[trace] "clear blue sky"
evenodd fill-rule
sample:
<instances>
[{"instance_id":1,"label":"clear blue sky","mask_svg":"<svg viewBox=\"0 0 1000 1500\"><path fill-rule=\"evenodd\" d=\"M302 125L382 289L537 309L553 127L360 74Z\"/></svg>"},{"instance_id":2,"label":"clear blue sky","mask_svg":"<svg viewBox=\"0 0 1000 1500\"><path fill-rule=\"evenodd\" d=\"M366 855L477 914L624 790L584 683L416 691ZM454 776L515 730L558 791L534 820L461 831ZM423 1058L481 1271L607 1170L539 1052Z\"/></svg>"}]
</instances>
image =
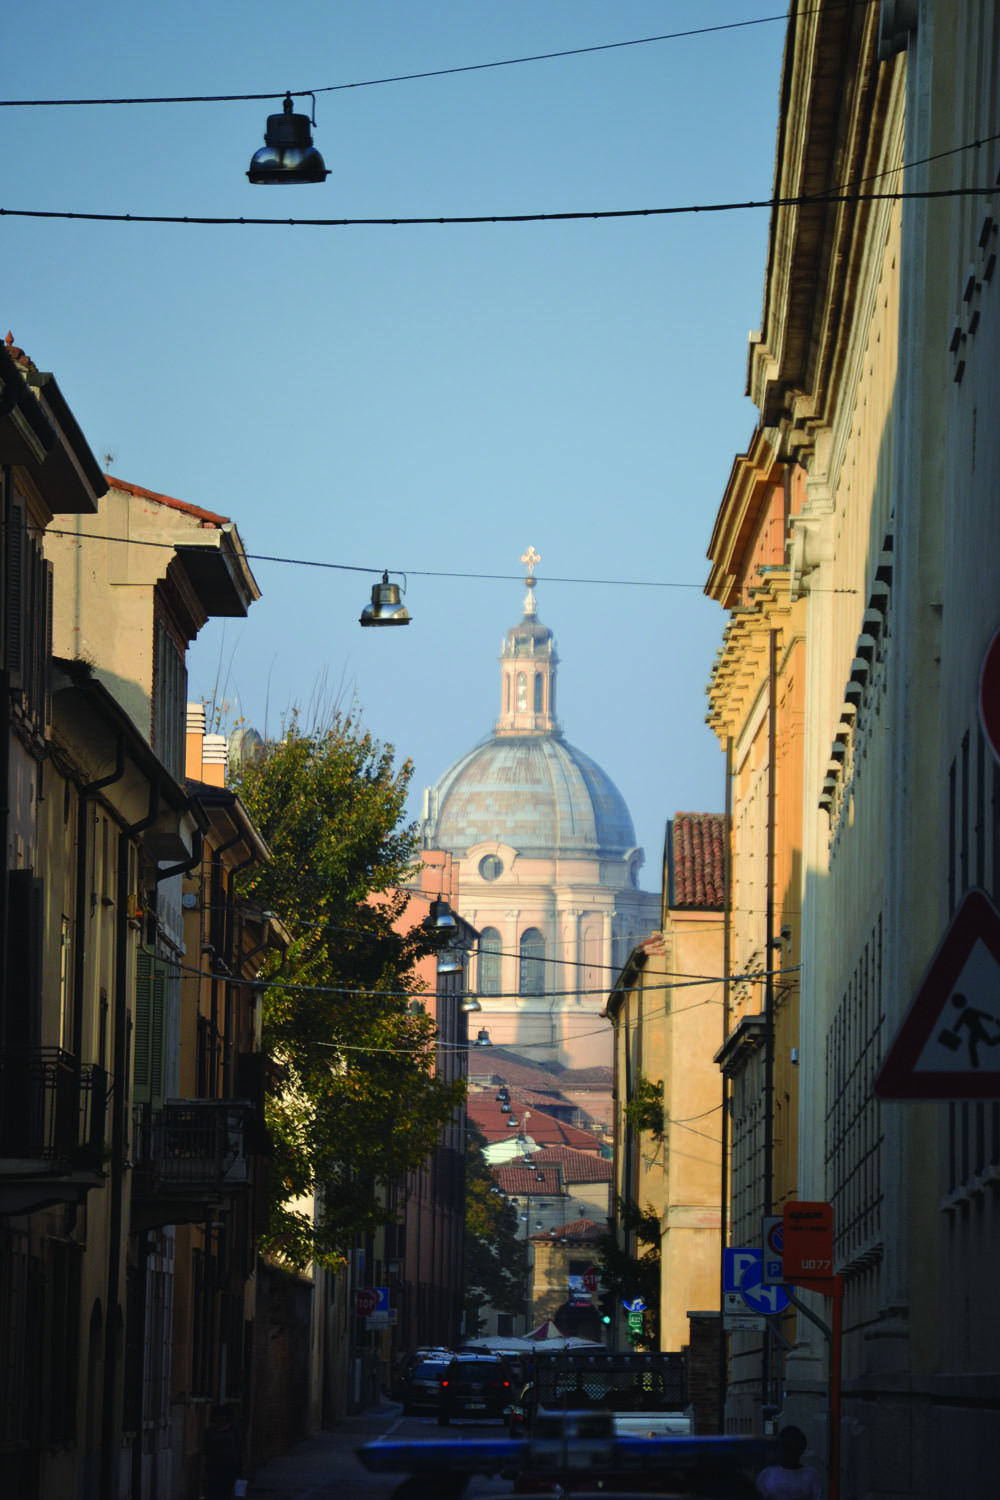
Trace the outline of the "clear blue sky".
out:
<instances>
[{"instance_id":1,"label":"clear blue sky","mask_svg":"<svg viewBox=\"0 0 1000 1500\"><path fill-rule=\"evenodd\" d=\"M530 542L542 554L537 601L561 653L559 713L567 736L606 768L628 799L647 858L644 884L655 888L665 819L677 811L722 807L722 755L705 725L704 687L724 617L703 595L709 535L734 454L748 444L755 413L744 395L747 332L760 322L767 211L714 215L511 225L331 228L147 226L3 218L4 325L41 368L53 371L97 454L121 478L233 517L249 551L408 571L409 630L362 631L356 622L373 577L254 562L263 597L245 622L210 623L190 656L192 697L221 694L253 723L274 728L289 705L358 700L369 728L415 761L414 802L456 756L488 733L498 710L498 648L524 597L519 556ZM0 208L114 213L377 218L626 209L766 198L771 194L783 21L743 29L450 76L318 94L315 140L332 172L324 186L252 187L244 174L275 102L0 110L4 141ZM753 0L580 1L310 0L279 8L251 0L146 5L57 3L11 10L0 28L4 99L282 92L606 43L776 14L784 7ZM676 583L669 589L545 583L546 575ZM426 570L514 575L509 582L418 576Z\"/></svg>"}]
</instances>

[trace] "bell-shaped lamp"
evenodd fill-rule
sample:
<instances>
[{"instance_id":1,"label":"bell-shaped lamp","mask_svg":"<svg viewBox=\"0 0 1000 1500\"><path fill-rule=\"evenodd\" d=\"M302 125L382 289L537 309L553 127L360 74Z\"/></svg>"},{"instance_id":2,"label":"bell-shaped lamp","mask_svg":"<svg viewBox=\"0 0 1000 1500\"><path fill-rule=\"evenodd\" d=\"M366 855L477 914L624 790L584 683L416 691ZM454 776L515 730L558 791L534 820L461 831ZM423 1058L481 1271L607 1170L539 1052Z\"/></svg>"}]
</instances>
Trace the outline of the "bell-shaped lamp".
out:
<instances>
[{"instance_id":1,"label":"bell-shaped lamp","mask_svg":"<svg viewBox=\"0 0 1000 1500\"><path fill-rule=\"evenodd\" d=\"M461 950L455 947L447 947L439 953L437 964L437 975L460 973L463 967Z\"/></svg>"},{"instance_id":2,"label":"bell-shaped lamp","mask_svg":"<svg viewBox=\"0 0 1000 1500\"><path fill-rule=\"evenodd\" d=\"M371 593L371 603L365 606L360 617L360 625L365 626L397 626L410 624L410 615L401 600L400 585L389 582L388 573L384 571L381 583L373 585Z\"/></svg>"},{"instance_id":3,"label":"bell-shaped lamp","mask_svg":"<svg viewBox=\"0 0 1000 1500\"><path fill-rule=\"evenodd\" d=\"M322 183L329 174L320 152L313 146L309 116L294 113L293 99L289 93L284 99L282 114L268 115L264 146L254 154L247 175L251 184Z\"/></svg>"},{"instance_id":4,"label":"bell-shaped lamp","mask_svg":"<svg viewBox=\"0 0 1000 1500\"><path fill-rule=\"evenodd\" d=\"M428 918L429 925L439 934L443 936L449 936L457 932L458 922L447 901L439 899L431 900Z\"/></svg>"},{"instance_id":5,"label":"bell-shaped lamp","mask_svg":"<svg viewBox=\"0 0 1000 1500\"><path fill-rule=\"evenodd\" d=\"M477 1035L475 1045L480 1046L492 1046L492 1040L488 1031L486 1028L481 1028Z\"/></svg>"},{"instance_id":6,"label":"bell-shaped lamp","mask_svg":"<svg viewBox=\"0 0 1000 1500\"><path fill-rule=\"evenodd\" d=\"M462 1013L475 1013L483 1011L480 1001L474 996L471 995L466 997L461 1006Z\"/></svg>"}]
</instances>

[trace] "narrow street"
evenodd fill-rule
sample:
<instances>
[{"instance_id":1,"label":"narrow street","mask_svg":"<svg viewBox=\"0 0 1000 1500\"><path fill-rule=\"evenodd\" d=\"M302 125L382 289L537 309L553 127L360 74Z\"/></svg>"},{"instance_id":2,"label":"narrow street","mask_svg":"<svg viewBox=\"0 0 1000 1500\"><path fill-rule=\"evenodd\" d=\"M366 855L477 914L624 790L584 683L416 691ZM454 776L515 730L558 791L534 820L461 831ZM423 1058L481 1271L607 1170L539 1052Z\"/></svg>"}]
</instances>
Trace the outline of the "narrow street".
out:
<instances>
[{"instance_id":1,"label":"narrow street","mask_svg":"<svg viewBox=\"0 0 1000 1500\"><path fill-rule=\"evenodd\" d=\"M497 1422L454 1421L447 1429L439 1428L433 1413L403 1417L401 1407L391 1402L343 1421L335 1430L312 1435L288 1454L270 1461L251 1478L250 1493L254 1500L362 1500L389 1500L405 1476L369 1474L357 1457L357 1450L364 1444L381 1441L433 1441L445 1436L454 1443L504 1436L504 1428ZM510 1495L512 1484L507 1479L474 1477L465 1493L469 1500Z\"/></svg>"}]
</instances>

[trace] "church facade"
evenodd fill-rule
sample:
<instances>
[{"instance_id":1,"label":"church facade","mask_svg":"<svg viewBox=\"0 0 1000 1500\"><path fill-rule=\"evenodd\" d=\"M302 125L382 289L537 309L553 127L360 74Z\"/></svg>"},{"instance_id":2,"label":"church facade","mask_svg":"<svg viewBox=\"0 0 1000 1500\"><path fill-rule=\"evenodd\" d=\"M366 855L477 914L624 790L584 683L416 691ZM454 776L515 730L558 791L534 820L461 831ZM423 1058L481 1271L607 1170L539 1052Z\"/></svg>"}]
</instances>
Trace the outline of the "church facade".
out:
<instances>
[{"instance_id":1,"label":"church facade","mask_svg":"<svg viewBox=\"0 0 1000 1500\"><path fill-rule=\"evenodd\" d=\"M479 953L472 981L482 1007L482 1021L494 1043L514 1048L532 1060L574 1068L611 1064L611 1030L601 1014L614 979L636 942L658 925L659 896L638 889L643 851L636 846L633 822L622 795L599 765L565 740L556 716L557 655L552 631L538 620L532 571L541 558L530 548L522 559L529 568L523 618L506 633L500 659L500 714L491 736L458 759L424 795L423 848L447 850L458 866L462 914L480 933Z\"/></svg>"}]
</instances>

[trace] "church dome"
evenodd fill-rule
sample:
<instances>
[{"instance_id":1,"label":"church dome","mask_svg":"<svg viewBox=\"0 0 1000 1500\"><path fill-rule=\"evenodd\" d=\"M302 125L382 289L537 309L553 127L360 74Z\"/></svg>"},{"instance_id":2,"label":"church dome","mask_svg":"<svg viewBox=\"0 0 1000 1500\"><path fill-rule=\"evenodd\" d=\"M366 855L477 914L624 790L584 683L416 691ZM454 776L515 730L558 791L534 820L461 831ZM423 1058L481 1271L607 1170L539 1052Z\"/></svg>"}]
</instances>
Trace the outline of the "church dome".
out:
<instances>
[{"instance_id":1,"label":"church dome","mask_svg":"<svg viewBox=\"0 0 1000 1500\"><path fill-rule=\"evenodd\" d=\"M541 559L531 547L522 558L529 568L523 618L506 633L501 648L501 711L491 737L458 759L427 794L423 832L424 847L442 849L460 857L479 843L503 843L526 855L622 858L635 848L634 826L623 797L606 773L588 756L565 741L555 715L557 657L552 631L538 620L534 592L534 565Z\"/></svg>"},{"instance_id":2,"label":"church dome","mask_svg":"<svg viewBox=\"0 0 1000 1500\"><path fill-rule=\"evenodd\" d=\"M589 856L622 857L635 847L634 825L622 795L599 765L556 733L536 735L494 736L462 757L443 775L430 795L424 843L460 855L478 843L502 842L529 856Z\"/></svg>"}]
</instances>

